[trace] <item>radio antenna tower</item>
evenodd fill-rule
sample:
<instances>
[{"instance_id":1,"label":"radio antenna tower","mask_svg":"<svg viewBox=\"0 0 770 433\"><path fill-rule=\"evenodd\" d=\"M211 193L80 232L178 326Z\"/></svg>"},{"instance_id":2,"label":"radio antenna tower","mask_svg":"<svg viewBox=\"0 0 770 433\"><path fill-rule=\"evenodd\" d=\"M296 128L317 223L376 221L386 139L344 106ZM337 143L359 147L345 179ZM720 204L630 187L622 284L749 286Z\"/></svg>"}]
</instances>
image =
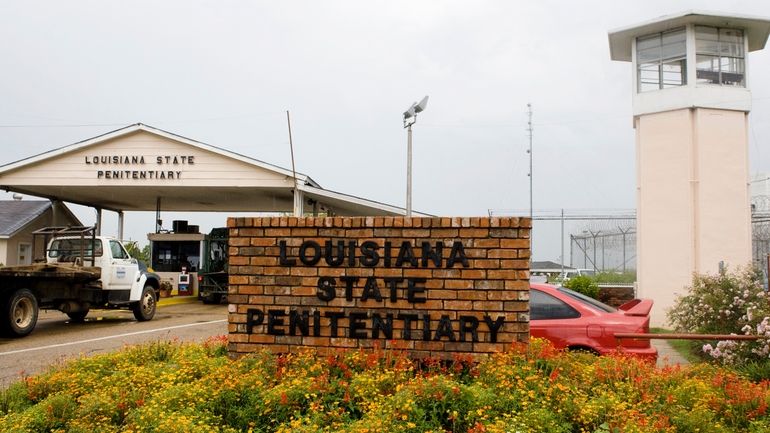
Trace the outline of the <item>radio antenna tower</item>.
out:
<instances>
[{"instance_id":1,"label":"radio antenna tower","mask_svg":"<svg viewBox=\"0 0 770 433\"><path fill-rule=\"evenodd\" d=\"M533 142L532 107L531 103L527 103L528 115L528 122L527 127L529 142L529 147L527 151L529 155L529 170L528 174L529 180L529 211L530 220L533 221L533 157L532 146ZM530 232L530 250L532 247L532 229Z\"/></svg>"}]
</instances>

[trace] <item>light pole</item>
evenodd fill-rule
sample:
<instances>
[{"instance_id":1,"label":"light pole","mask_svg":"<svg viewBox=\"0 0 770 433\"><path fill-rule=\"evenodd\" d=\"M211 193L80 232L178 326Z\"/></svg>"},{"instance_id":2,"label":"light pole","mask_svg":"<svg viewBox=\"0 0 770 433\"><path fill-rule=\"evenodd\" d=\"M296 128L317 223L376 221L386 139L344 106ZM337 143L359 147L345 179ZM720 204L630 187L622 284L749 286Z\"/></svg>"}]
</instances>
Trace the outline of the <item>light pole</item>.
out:
<instances>
[{"instance_id":1,"label":"light pole","mask_svg":"<svg viewBox=\"0 0 770 433\"><path fill-rule=\"evenodd\" d=\"M403 113L404 128L408 129L407 136L407 180L406 203L406 211L405 216L410 217L412 214L412 125L416 122L417 114L423 111L427 105L428 97L427 95L418 103L416 102L411 105L408 110Z\"/></svg>"}]
</instances>

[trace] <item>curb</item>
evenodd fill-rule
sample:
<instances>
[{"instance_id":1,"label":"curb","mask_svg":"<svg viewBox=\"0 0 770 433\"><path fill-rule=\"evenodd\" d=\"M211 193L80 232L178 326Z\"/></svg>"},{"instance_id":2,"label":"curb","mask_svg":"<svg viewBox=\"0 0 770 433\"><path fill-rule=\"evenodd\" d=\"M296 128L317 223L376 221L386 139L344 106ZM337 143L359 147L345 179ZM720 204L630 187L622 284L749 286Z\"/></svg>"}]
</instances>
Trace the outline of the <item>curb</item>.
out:
<instances>
[{"instance_id":1,"label":"curb","mask_svg":"<svg viewBox=\"0 0 770 433\"><path fill-rule=\"evenodd\" d=\"M171 305L194 303L198 301L197 296L174 296L176 297L162 298L160 299L157 304L160 307Z\"/></svg>"}]
</instances>

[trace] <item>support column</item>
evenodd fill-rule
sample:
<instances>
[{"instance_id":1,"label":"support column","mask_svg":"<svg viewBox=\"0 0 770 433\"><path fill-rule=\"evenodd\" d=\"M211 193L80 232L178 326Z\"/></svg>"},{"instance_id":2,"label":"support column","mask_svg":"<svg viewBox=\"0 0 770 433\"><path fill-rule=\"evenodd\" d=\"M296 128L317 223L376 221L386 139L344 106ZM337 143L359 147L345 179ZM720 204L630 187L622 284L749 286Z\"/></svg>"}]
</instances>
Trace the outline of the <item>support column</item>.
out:
<instances>
[{"instance_id":1,"label":"support column","mask_svg":"<svg viewBox=\"0 0 770 433\"><path fill-rule=\"evenodd\" d=\"M97 236L100 236L102 233L102 209L98 208L96 210L96 221L95 225L96 229L95 231Z\"/></svg>"},{"instance_id":2,"label":"support column","mask_svg":"<svg viewBox=\"0 0 770 433\"><path fill-rule=\"evenodd\" d=\"M156 224L155 233L160 233L161 227L162 229L161 210L161 198L159 195L156 199Z\"/></svg>"},{"instance_id":3,"label":"support column","mask_svg":"<svg viewBox=\"0 0 770 433\"><path fill-rule=\"evenodd\" d=\"M52 205L51 209L52 213L51 220L51 226L63 225L61 221L61 209L62 202L58 200L52 200Z\"/></svg>"},{"instance_id":4,"label":"support column","mask_svg":"<svg viewBox=\"0 0 770 433\"><path fill-rule=\"evenodd\" d=\"M293 191L294 201L293 216L300 217L304 215L304 193L296 188Z\"/></svg>"},{"instance_id":5,"label":"support column","mask_svg":"<svg viewBox=\"0 0 770 433\"><path fill-rule=\"evenodd\" d=\"M123 240L124 238L124 212L122 211L118 211L118 239Z\"/></svg>"}]
</instances>

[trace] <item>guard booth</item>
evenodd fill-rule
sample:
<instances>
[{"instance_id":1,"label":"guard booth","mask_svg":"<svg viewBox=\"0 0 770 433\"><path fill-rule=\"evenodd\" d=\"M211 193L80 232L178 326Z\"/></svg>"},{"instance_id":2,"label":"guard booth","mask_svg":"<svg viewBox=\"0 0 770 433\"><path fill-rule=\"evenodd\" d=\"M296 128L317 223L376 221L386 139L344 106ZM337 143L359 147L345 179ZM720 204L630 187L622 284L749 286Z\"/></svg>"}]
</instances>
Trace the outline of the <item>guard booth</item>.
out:
<instances>
[{"instance_id":1,"label":"guard booth","mask_svg":"<svg viewBox=\"0 0 770 433\"><path fill-rule=\"evenodd\" d=\"M202 244L206 236L201 234L197 225L189 225L188 221L178 220L173 222L171 231L164 231L148 234L151 253L150 265L163 281L171 283L172 289L171 296L192 296L197 295L197 274L201 266L201 258Z\"/></svg>"}]
</instances>

